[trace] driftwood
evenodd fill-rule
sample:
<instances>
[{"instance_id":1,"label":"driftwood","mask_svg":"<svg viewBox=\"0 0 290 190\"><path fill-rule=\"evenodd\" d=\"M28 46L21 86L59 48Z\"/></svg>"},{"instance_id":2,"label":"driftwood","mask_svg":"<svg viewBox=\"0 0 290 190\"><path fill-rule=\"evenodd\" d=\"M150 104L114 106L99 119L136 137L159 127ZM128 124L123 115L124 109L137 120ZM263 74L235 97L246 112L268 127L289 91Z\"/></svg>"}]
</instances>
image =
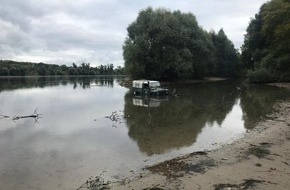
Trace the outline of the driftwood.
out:
<instances>
[{"instance_id":1,"label":"driftwood","mask_svg":"<svg viewBox=\"0 0 290 190\"><path fill-rule=\"evenodd\" d=\"M129 118L130 118L130 115L126 114L120 114L124 112L120 110L118 111L111 112L113 113L109 116L105 116L105 118L107 118L114 122L115 122L113 125L113 127L117 128L115 127L117 127L116 123L122 124L120 123L124 123L124 119Z\"/></svg>"},{"instance_id":2,"label":"driftwood","mask_svg":"<svg viewBox=\"0 0 290 190\"><path fill-rule=\"evenodd\" d=\"M24 116L14 116L12 119L13 121L26 118L33 118L37 121L40 117L41 114L38 114L37 112L38 108L34 110L36 111L33 112L33 114Z\"/></svg>"},{"instance_id":3,"label":"driftwood","mask_svg":"<svg viewBox=\"0 0 290 190\"><path fill-rule=\"evenodd\" d=\"M80 186L77 190L83 189L94 190L102 190L109 189L109 185L107 181L106 183L102 177L101 176L106 172L104 171L98 176L94 177L90 177L84 184Z\"/></svg>"},{"instance_id":4,"label":"driftwood","mask_svg":"<svg viewBox=\"0 0 290 190\"><path fill-rule=\"evenodd\" d=\"M18 116L13 116L12 119L15 123L16 120L22 119L29 118L34 118L36 122L39 118L41 117L39 116L43 114L38 114L37 112L38 108L33 112L34 113L30 115ZM11 117L3 113L0 113L0 119L9 118Z\"/></svg>"},{"instance_id":5,"label":"driftwood","mask_svg":"<svg viewBox=\"0 0 290 190\"><path fill-rule=\"evenodd\" d=\"M7 118L9 118L9 116L3 113L0 113L0 119Z\"/></svg>"},{"instance_id":6,"label":"driftwood","mask_svg":"<svg viewBox=\"0 0 290 190\"><path fill-rule=\"evenodd\" d=\"M130 118L130 115L126 114L123 115L118 113L117 111L115 111L109 116L105 116L105 118L107 118L111 120L112 121L116 121L116 122L120 121L125 118ZM119 112L122 112L121 109Z\"/></svg>"}]
</instances>

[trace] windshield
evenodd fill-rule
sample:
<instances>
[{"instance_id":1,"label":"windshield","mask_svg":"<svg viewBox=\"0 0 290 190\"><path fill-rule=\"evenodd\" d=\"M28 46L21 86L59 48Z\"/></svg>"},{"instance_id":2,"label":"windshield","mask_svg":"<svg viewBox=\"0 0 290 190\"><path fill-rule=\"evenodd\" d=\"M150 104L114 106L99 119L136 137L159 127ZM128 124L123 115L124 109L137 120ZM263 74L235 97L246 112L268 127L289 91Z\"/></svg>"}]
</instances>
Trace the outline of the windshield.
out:
<instances>
[{"instance_id":1,"label":"windshield","mask_svg":"<svg viewBox=\"0 0 290 190\"><path fill-rule=\"evenodd\" d=\"M155 88L160 87L160 83L158 82L150 82L149 86L151 87L149 88Z\"/></svg>"}]
</instances>

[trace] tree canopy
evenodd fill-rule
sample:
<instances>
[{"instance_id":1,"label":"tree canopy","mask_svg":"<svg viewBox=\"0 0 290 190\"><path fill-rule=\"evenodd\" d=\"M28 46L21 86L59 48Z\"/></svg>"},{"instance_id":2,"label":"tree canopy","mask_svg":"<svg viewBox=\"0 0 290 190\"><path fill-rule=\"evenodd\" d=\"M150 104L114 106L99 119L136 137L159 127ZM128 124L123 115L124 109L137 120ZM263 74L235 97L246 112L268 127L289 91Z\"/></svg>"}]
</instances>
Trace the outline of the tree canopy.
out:
<instances>
[{"instance_id":1,"label":"tree canopy","mask_svg":"<svg viewBox=\"0 0 290 190\"><path fill-rule=\"evenodd\" d=\"M290 81L290 17L290 4L289 0L272 0L262 5L259 12L251 21L247 29L247 33L245 36L244 44L242 47L242 55L243 67L248 70L247 75L250 82L265 82L286 81Z\"/></svg>"},{"instance_id":2,"label":"tree canopy","mask_svg":"<svg viewBox=\"0 0 290 190\"><path fill-rule=\"evenodd\" d=\"M238 51L235 49L233 43L228 39L223 30L222 28L216 35L214 31L210 32L211 38L214 48L213 52L214 54L212 67L207 70L212 73L210 74L214 76L227 77L236 77L240 75L240 69L241 71L240 63L240 59Z\"/></svg>"},{"instance_id":3,"label":"tree canopy","mask_svg":"<svg viewBox=\"0 0 290 190\"><path fill-rule=\"evenodd\" d=\"M209 33L202 29L198 24L194 15L190 13L182 13L179 11L172 12L165 9L158 9L154 10L150 7L139 12L137 19L127 27L128 36L123 47L123 54L125 62L125 69L132 78L148 78L155 79L178 78L199 78L210 75L221 76L232 76L237 73L236 69L239 62L238 54L233 45L228 39L222 29L217 35L213 32ZM224 67L224 72L222 67Z\"/></svg>"}]
</instances>

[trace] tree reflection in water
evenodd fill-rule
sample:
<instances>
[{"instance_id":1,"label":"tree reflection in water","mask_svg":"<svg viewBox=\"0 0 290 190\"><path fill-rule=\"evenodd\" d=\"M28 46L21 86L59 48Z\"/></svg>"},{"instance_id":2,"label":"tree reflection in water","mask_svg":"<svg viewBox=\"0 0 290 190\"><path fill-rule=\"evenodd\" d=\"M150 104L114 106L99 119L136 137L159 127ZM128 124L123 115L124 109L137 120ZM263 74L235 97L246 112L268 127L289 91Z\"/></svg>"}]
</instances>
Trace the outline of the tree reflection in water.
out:
<instances>
[{"instance_id":1,"label":"tree reflection in water","mask_svg":"<svg viewBox=\"0 0 290 190\"><path fill-rule=\"evenodd\" d=\"M188 147L195 143L198 135L207 124L211 125L216 122L220 128L228 113L232 110L233 106L239 102L243 112L244 128L251 129L254 124L273 111L273 106L277 101L289 96L289 91L268 86L243 86L237 81L232 80L219 82L194 84L190 85L174 85L170 87L172 91L176 91L181 97L171 96L168 101L161 101L157 103L153 101L149 98L145 99L138 98L139 104L143 104L143 106L136 104L136 97L133 97L132 92L128 92L125 96L125 113L132 116L126 120L129 131L128 134L138 145L141 152L145 153L149 156L155 154L161 154L173 149L178 149L184 147Z\"/></svg>"},{"instance_id":2,"label":"tree reflection in water","mask_svg":"<svg viewBox=\"0 0 290 190\"><path fill-rule=\"evenodd\" d=\"M241 93L241 107L243 111L243 118L245 122L245 128L250 129L252 129L255 125L256 124L263 119L267 118L267 115L272 113L274 110L273 106L278 102L276 101L282 101L288 99L290 91L286 89L282 88L275 87L267 85L248 85L245 90Z\"/></svg>"},{"instance_id":3,"label":"tree reflection in water","mask_svg":"<svg viewBox=\"0 0 290 190\"><path fill-rule=\"evenodd\" d=\"M170 91L174 90L181 96L177 97L170 97L170 100L160 102L160 106L144 107L134 105L132 99L132 93L130 92L125 95L125 112L132 117L127 119L127 125L129 129L129 136L136 141L141 151L146 153L148 155L163 153L173 148L178 148L190 146L196 141L197 136L205 125L207 123L217 122L218 124L222 123L226 116L231 110L238 96L238 91L236 87L236 83L232 81L220 82L208 84L180 85L172 86Z\"/></svg>"},{"instance_id":4,"label":"tree reflection in water","mask_svg":"<svg viewBox=\"0 0 290 190\"><path fill-rule=\"evenodd\" d=\"M50 77L11 77L3 78L5 77L0 78L0 92L4 90L11 90L29 88L38 87L42 88L52 86L61 86L59 85L65 86L71 84L73 84L73 89L80 87L84 89L90 88L92 86L101 86L114 87L114 79L117 79L112 76L81 76L77 77L63 76L54 76Z\"/></svg>"}]
</instances>

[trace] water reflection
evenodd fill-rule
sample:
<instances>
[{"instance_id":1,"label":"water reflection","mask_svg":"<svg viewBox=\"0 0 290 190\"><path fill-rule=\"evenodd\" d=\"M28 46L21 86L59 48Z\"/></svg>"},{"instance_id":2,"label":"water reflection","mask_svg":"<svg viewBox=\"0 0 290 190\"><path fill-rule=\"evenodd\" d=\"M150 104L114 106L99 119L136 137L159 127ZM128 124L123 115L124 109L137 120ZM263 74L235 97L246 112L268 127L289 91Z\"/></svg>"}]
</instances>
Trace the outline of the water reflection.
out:
<instances>
[{"instance_id":1,"label":"water reflection","mask_svg":"<svg viewBox=\"0 0 290 190\"><path fill-rule=\"evenodd\" d=\"M8 90L21 89L37 87L43 88L47 87L60 86L72 85L74 90L75 89L79 87L80 87L84 89L89 88L92 86L105 86L113 88L114 86L114 79L118 79L118 78L111 76L101 76L81 77L83 76L77 77L59 77L55 76L55 77L5 77L0 77L0 92L4 90ZM120 81L123 78L119 78Z\"/></svg>"},{"instance_id":2,"label":"water reflection","mask_svg":"<svg viewBox=\"0 0 290 190\"><path fill-rule=\"evenodd\" d=\"M132 92L127 93L125 97L125 112L132 117L127 119L127 125L129 129L129 136L136 141L141 151L146 153L147 155L160 154L172 149L189 146L195 142L198 135L202 130L206 123L212 123L216 122L220 125L231 110L236 100L238 93L236 82L226 82L211 84L197 84L189 86L187 85L171 86L171 92L173 88L180 96L178 97L171 97L169 101L158 101L159 106L152 106L146 107L136 106L135 101L136 97L132 97Z\"/></svg>"},{"instance_id":3,"label":"water reflection","mask_svg":"<svg viewBox=\"0 0 290 190\"><path fill-rule=\"evenodd\" d=\"M277 102L278 101L282 101L288 99L290 94L289 90L282 88L265 85L247 85L243 91L242 90L241 97L241 107L243 111L243 118L245 122L244 128L251 129L262 119L267 117L268 113L269 114L273 111L273 107Z\"/></svg>"},{"instance_id":4,"label":"water reflection","mask_svg":"<svg viewBox=\"0 0 290 190\"><path fill-rule=\"evenodd\" d=\"M169 101L156 101L148 99L142 99L134 97L130 91L125 96L125 112L133 117L127 119L127 124L129 131L129 136L137 143L140 150L148 155L161 154L171 150L194 145L198 136L203 131L203 127L214 126L222 128L225 127L223 123L225 119L232 110L234 105L239 106L233 111L238 112L242 108L243 112L241 117L231 119L230 128L236 127L250 129L260 120L273 111L273 106L277 100L286 99L289 95L289 91L265 85L259 86L258 85L244 86L239 81L225 81L213 83L188 85L179 85L171 86L171 90L180 94L180 97L171 96ZM219 137L225 139L229 138L229 134L223 133L226 137ZM237 129L236 133L240 133Z\"/></svg>"},{"instance_id":5,"label":"water reflection","mask_svg":"<svg viewBox=\"0 0 290 190\"><path fill-rule=\"evenodd\" d=\"M167 97L144 97L140 96L142 97L135 96L134 98L133 96L133 105L137 106L148 107L158 107L160 106L162 101L167 101L170 99L166 96Z\"/></svg>"},{"instance_id":6,"label":"water reflection","mask_svg":"<svg viewBox=\"0 0 290 190\"><path fill-rule=\"evenodd\" d=\"M15 78L1 79L0 102L0 110L11 117L0 119L0 189L29 189L33 190L38 189L75 189L87 179L90 175L95 175L104 170L111 176L120 171L126 170L120 166L131 152L136 154L136 151L131 151L135 146L126 138L127 131L123 124L116 129L111 127L111 122L106 120L105 116L115 110L123 109L123 97L127 89L116 85L118 79L111 77L104 78L100 77L81 78L63 78L59 79L49 78ZM36 124L33 118L26 118L15 121L11 120L14 115L31 115L38 106L37 112L43 114ZM122 151L129 153L126 155L122 155ZM116 161L119 154L121 159Z\"/></svg>"},{"instance_id":7,"label":"water reflection","mask_svg":"<svg viewBox=\"0 0 290 190\"><path fill-rule=\"evenodd\" d=\"M245 128L250 129L253 125L272 111L272 106L278 101L289 97L289 91L273 87L252 85L243 87L239 81L226 81L220 82L180 85L172 85L167 88L181 96L173 96L163 99L134 97L131 91L117 84L123 78L104 77L94 77L58 78L50 77L48 78L0 78L0 110L9 116L31 114L39 106L38 113L43 114L38 123L34 123L34 118L20 119L15 122L8 118L0 119L0 189L40 189L77 189L89 176L99 174L105 170L108 176L127 172L142 167L146 164L152 164L174 156L194 151L196 147L211 148L212 142L216 142L217 137L226 140L243 132ZM115 112L120 116L125 115L129 117L113 121L105 117Z\"/></svg>"}]
</instances>

